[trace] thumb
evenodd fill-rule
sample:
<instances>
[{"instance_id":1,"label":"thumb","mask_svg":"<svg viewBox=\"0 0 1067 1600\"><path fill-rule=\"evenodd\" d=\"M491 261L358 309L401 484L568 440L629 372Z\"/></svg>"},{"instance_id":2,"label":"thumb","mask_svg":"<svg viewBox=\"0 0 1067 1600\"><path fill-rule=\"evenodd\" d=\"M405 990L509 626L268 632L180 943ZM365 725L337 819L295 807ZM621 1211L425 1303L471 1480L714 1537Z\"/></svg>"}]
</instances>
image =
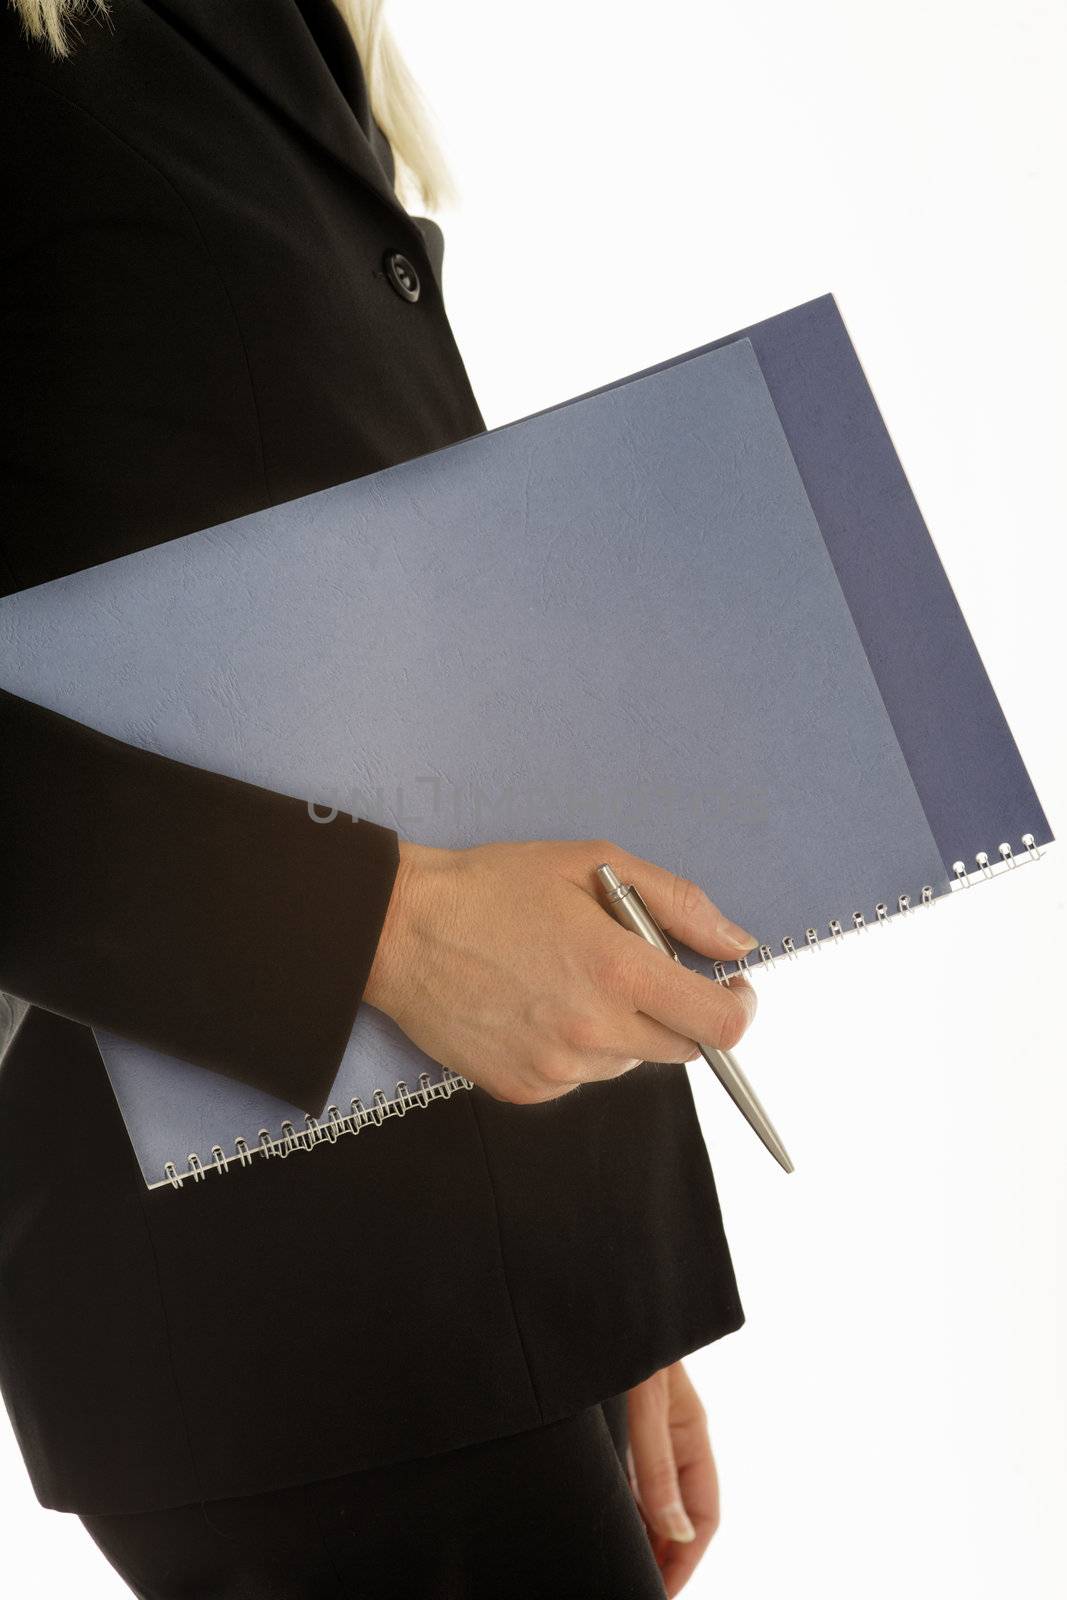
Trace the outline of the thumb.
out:
<instances>
[{"instance_id":1,"label":"thumb","mask_svg":"<svg viewBox=\"0 0 1067 1600\"><path fill-rule=\"evenodd\" d=\"M689 1543L695 1536L695 1530L683 1505L675 1461L668 1416L668 1389L663 1372L630 1392L628 1411L629 1458L632 1463L638 1498L646 1520L654 1530L668 1540Z\"/></svg>"}]
</instances>

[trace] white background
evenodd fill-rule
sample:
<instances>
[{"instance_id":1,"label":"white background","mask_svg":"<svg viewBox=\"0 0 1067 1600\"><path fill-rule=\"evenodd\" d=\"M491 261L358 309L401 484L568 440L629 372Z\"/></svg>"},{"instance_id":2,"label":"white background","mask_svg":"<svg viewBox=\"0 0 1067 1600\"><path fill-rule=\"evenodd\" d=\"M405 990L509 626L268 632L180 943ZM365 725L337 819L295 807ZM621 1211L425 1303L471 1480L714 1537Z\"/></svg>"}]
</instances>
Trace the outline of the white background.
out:
<instances>
[{"instance_id":1,"label":"white background","mask_svg":"<svg viewBox=\"0 0 1067 1600\"><path fill-rule=\"evenodd\" d=\"M1067 827L1062 675L1064 619L1061 554L1065 515L1065 7L1057 0L748 1L745 7L674 0L644 6L617 0L392 0L393 28L436 113L463 203L443 216L450 319L490 427L710 340L826 291L833 290L1054 829ZM1055 845L1040 864L757 978L762 1007L740 1054L798 1163L788 1179L761 1149L705 1070L689 1067L716 1172L748 1324L688 1361L711 1417L722 1481L723 1524L687 1594L761 1598L783 1591L823 1599L1060 1597L1066 1582L1065 1270L1067 1055L1063 1043L1065 858ZM0 1420L0 1472L6 1565L23 1596L127 1594L74 1519L38 1507L6 1423Z\"/></svg>"}]
</instances>

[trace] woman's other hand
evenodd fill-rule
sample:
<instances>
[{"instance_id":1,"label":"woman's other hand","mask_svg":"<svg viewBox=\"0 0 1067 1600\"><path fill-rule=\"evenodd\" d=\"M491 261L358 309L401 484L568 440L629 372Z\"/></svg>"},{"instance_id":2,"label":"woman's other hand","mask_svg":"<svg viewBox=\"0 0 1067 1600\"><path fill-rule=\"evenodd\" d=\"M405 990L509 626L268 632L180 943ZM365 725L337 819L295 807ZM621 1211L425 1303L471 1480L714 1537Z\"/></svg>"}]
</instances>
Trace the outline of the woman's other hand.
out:
<instances>
[{"instance_id":1,"label":"woman's other hand","mask_svg":"<svg viewBox=\"0 0 1067 1600\"><path fill-rule=\"evenodd\" d=\"M457 851L401 842L399 869L364 998L390 1016L431 1059L468 1078L499 1100L528 1104L557 1098L585 1082L613 1078L646 1060L680 1062L696 1059L696 1044L730 1049L741 1038L756 1009L753 986L736 975L727 986L674 962L613 919L598 891L595 868L605 860L636 886L667 935L714 959L731 960L754 948L756 941L726 918L700 887L605 840L549 841L495 842Z\"/></svg>"},{"instance_id":2,"label":"woman's other hand","mask_svg":"<svg viewBox=\"0 0 1067 1600\"><path fill-rule=\"evenodd\" d=\"M656 1373L627 1393L628 1459L631 1487L643 1518L668 1597L677 1596L691 1576L719 1524L719 1484L704 1409L681 1360Z\"/></svg>"}]
</instances>

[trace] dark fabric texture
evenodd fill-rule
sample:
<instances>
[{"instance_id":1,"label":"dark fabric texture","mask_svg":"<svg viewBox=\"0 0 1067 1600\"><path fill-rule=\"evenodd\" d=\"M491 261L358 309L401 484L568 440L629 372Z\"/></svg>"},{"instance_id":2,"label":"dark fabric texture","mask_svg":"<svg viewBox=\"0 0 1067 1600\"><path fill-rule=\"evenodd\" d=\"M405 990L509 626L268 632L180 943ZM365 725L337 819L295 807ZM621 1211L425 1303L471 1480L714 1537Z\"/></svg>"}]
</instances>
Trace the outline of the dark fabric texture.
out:
<instances>
[{"instance_id":1,"label":"dark fabric texture","mask_svg":"<svg viewBox=\"0 0 1067 1600\"><path fill-rule=\"evenodd\" d=\"M262 1088L318 1116L323 1111L375 953L399 860L396 832L368 820L337 817L329 829L311 823L306 803L142 751L0 690L4 745L3 986L6 991L82 1022L96 1023Z\"/></svg>"},{"instance_id":2,"label":"dark fabric texture","mask_svg":"<svg viewBox=\"0 0 1067 1600\"><path fill-rule=\"evenodd\" d=\"M503 1596L550 1600L663 1600L664 1587L626 1475L626 1397L619 1395L559 1422L422 1460L350 1474L266 1494L118 1516L83 1516L84 1525L103 1554L142 1600L183 1600L186 1596L291 1600L499 1600Z\"/></svg>"},{"instance_id":3,"label":"dark fabric texture","mask_svg":"<svg viewBox=\"0 0 1067 1600\"><path fill-rule=\"evenodd\" d=\"M145 1189L89 1026L96 1023L268 1089L318 1114L362 996L395 878L397 835L365 818L324 830L293 800L144 752L0 692L1 988L32 1003L0 1069L0 1386L40 1502L63 1510L122 1514L252 1493L443 1452L562 1420L742 1324L743 1320L711 1170L684 1068L654 1062L541 1107L509 1106L475 1088L337 1142L172 1189ZM0 246L0 557L10 592L440 448L485 427L444 309L441 231L399 205L355 50L324 0L112 0L110 22L84 20L68 60L26 43L9 8L0 11L0 150L6 207ZM417 302L397 295L382 265L388 250L402 250L421 278Z\"/></svg>"}]
</instances>

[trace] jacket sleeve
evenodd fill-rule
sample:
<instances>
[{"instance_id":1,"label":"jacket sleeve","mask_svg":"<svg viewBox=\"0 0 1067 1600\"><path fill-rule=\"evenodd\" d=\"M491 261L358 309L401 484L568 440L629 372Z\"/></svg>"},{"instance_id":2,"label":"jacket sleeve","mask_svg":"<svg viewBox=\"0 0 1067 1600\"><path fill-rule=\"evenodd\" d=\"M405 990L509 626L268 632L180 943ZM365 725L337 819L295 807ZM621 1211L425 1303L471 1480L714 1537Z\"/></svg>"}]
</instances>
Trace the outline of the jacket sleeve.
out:
<instances>
[{"instance_id":1,"label":"jacket sleeve","mask_svg":"<svg viewBox=\"0 0 1067 1600\"><path fill-rule=\"evenodd\" d=\"M396 831L346 814L315 822L306 802L143 751L0 689L0 988L35 1005L111 1031L261 1088L317 1116L323 1111L371 969L398 867Z\"/></svg>"}]
</instances>

